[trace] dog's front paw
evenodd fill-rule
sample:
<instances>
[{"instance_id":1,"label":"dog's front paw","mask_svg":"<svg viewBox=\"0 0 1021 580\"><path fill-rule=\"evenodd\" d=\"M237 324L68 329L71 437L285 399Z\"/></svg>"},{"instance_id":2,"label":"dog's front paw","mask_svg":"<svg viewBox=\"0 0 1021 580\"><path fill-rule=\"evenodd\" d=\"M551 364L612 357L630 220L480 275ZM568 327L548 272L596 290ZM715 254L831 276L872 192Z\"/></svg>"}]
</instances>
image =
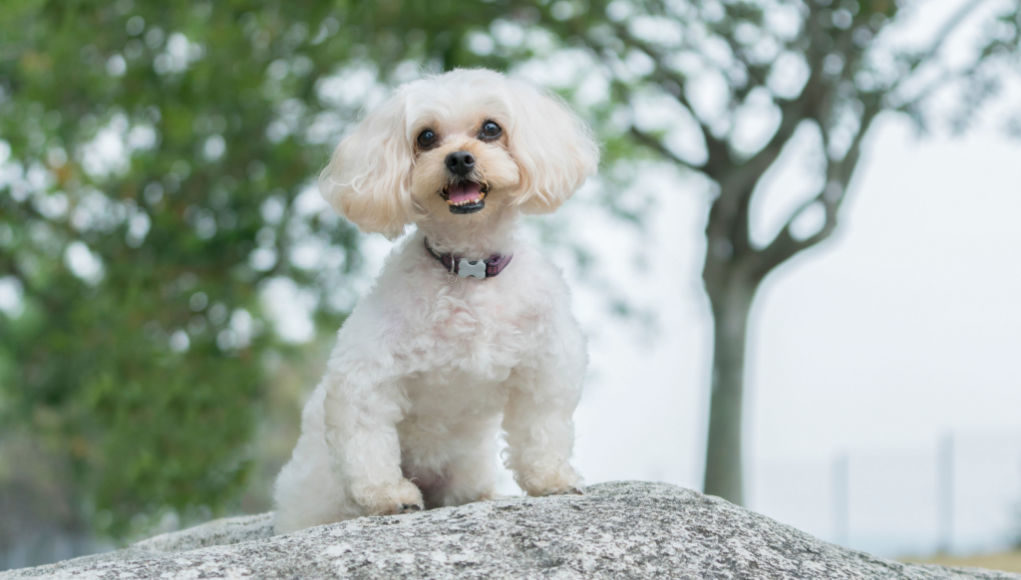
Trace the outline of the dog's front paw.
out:
<instances>
[{"instance_id":1,"label":"dog's front paw","mask_svg":"<svg viewBox=\"0 0 1021 580\"><path fill-rule=\"evenodd\" d=\"M407 479L401 479L397 484L383 485L369 485L353 486L351 490L354 502L361 507L365 515L390 515L423 510L423 499L419 488Z\"/></svg>"},{"instance_id":2,"label":"dog's front paw","mask_svg":"<svg viewBox=\"0 0 1021 580\"><path fill-rule=\"evenodd\" d=\"M564 464L558 468L544 471L532 471L520 474L518 478L518 483L529 496L541 496L575 494L583 494L581 479L571 466Z\"/></svg>"}]
</instances>

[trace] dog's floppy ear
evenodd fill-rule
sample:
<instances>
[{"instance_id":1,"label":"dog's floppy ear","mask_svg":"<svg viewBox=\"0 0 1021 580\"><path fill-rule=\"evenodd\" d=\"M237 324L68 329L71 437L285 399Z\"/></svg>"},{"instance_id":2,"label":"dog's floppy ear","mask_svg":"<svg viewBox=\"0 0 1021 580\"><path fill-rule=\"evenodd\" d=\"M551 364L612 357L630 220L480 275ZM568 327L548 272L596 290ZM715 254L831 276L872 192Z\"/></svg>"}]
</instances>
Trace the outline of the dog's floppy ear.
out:
<instances>
[{"instance_id":1,"label":"dog's floppy ear","mask_svg":"<svg viewBox=\"0 0 1021 580\"><path fill-rule=\"evenodd\" d=\"M514 102L513 125L509 143L521 174L521 192L517 202L526 213L548 213L558 208L598 167L599 149L590 130L558 97L541 92L532 86L514 81L510 81L518 85L511 98Z\"/></svg>"},{"instance_id":2,"label":"dog's floppy ear","mask_svg":"<svg viewBox=\"0 0 1021 580\"><path fill-rule=\"evenodd\" d=\"M366 232L379 232L392 239L402 234L406 224L411 221L412 205L410 194L410 177L413 161L413 150L406 134L405 119L405 98L403 92L398 92L364 119L336 148L329 163L319 176L319 190L334 209Z\"/></svg>"}]
</instances>

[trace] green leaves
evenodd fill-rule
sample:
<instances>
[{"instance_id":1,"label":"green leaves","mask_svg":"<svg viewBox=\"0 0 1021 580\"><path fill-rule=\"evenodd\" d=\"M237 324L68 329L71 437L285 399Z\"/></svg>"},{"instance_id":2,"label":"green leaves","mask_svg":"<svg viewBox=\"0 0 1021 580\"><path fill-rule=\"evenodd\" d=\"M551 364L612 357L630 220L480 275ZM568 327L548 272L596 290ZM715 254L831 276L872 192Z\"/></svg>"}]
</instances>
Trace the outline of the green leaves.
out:
<instances>
[{"instance_id":1,"label":"green leaves","mask_svg":"<svg viewBox=\"0 0 1021 580\"><path fill-rule=\"evenodd\" d=\"M64 526L81 527L83 522L119 536L168 510L184 515L214 511L236 503L252 462L250 443L259 407L274 385L264 364L289 352L266 313L262 290L270 280L286 280L315 299L309 316L334 331L351 301L338 299L359 263L356 231L351 225L309 207L307 192L346 125L359 116L368 96L404 65L429 70L482 64L502 68L519 54L515 44L478 51L470 43L498 20L521 12L506 2L386 2L116 1L9 0L0 11L0 150L10 153L0 158L0 277L22 289L21 314L0 313L0 437L23 428L51 443L49 453L75 475L58 489L77 509Z\"/></svg>"},{"instance_id":2,"label":"green leaves","mask_svg":"<svg viewBox=\"0 0 1021 580\"><path fill-rule=\"evenodd\" d=\"M859 13L864 14L879 14L891 19L896 15L898 8L898 4L897 0L858 0L857 4Z\"/></svg>"}]
</instances>

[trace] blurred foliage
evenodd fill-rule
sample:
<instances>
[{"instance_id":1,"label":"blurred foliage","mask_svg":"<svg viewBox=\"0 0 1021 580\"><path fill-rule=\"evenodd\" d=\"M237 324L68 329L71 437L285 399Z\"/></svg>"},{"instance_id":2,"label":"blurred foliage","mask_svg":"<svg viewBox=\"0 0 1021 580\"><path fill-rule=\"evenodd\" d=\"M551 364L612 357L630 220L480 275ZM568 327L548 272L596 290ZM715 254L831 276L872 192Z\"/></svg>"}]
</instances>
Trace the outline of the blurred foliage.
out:
<instances>
[{"instance_id":1,"label":"blurred foliage","mask_svg":"<svg viewBox=\"0 0 1021 580\"><path fill-rule=\"evenodd\" d=\"M45 452L64 460L70 480L62 488L75 514L105 532L120 535L169 509L180 514L203 514L236 501L251 466L250 444L258 410L274 375L268 367L291 354L270 320L263 294L270 283L284 281L295 296L311 295L316 322L335 329L350 304L349 279L359 266L356 230L320 209L310 185L345 126L394 74L466 64L502 65L498 56L470 58L468 30L495 18L497 6L483 3L464 13L455 2L410 2L82 1L6 0L0 8L0 206L0 285L20 296L17 307L0 310L0 436L26 426Z\"/></svg>"}]
</instances>

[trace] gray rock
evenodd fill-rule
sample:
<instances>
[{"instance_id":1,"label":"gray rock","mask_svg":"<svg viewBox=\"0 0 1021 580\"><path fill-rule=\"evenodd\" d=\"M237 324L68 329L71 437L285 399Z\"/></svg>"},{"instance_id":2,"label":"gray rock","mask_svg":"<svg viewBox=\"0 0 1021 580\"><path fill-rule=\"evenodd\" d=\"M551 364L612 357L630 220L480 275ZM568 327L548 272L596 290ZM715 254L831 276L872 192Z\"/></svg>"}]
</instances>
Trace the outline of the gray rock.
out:
<instances>
[{"instance_id":1,"label":"gray rock","mask_svg":"<svg viewBox=\"0 0 1021 580\"><path fill-rule=\"evenodd\" d=\"M383 578L780 578L1021 578L1020 575L976 569L960 569L899 563L829 544L795 529L722 500L666 484L625 482L593 485L581 496L505 499L395 516L362 518L273 537L271 514L217 520L201 526L145 540L120 551L0 574L3 579L38 577L118 578L324 577Z\"/></svg>"}]
</instances>

